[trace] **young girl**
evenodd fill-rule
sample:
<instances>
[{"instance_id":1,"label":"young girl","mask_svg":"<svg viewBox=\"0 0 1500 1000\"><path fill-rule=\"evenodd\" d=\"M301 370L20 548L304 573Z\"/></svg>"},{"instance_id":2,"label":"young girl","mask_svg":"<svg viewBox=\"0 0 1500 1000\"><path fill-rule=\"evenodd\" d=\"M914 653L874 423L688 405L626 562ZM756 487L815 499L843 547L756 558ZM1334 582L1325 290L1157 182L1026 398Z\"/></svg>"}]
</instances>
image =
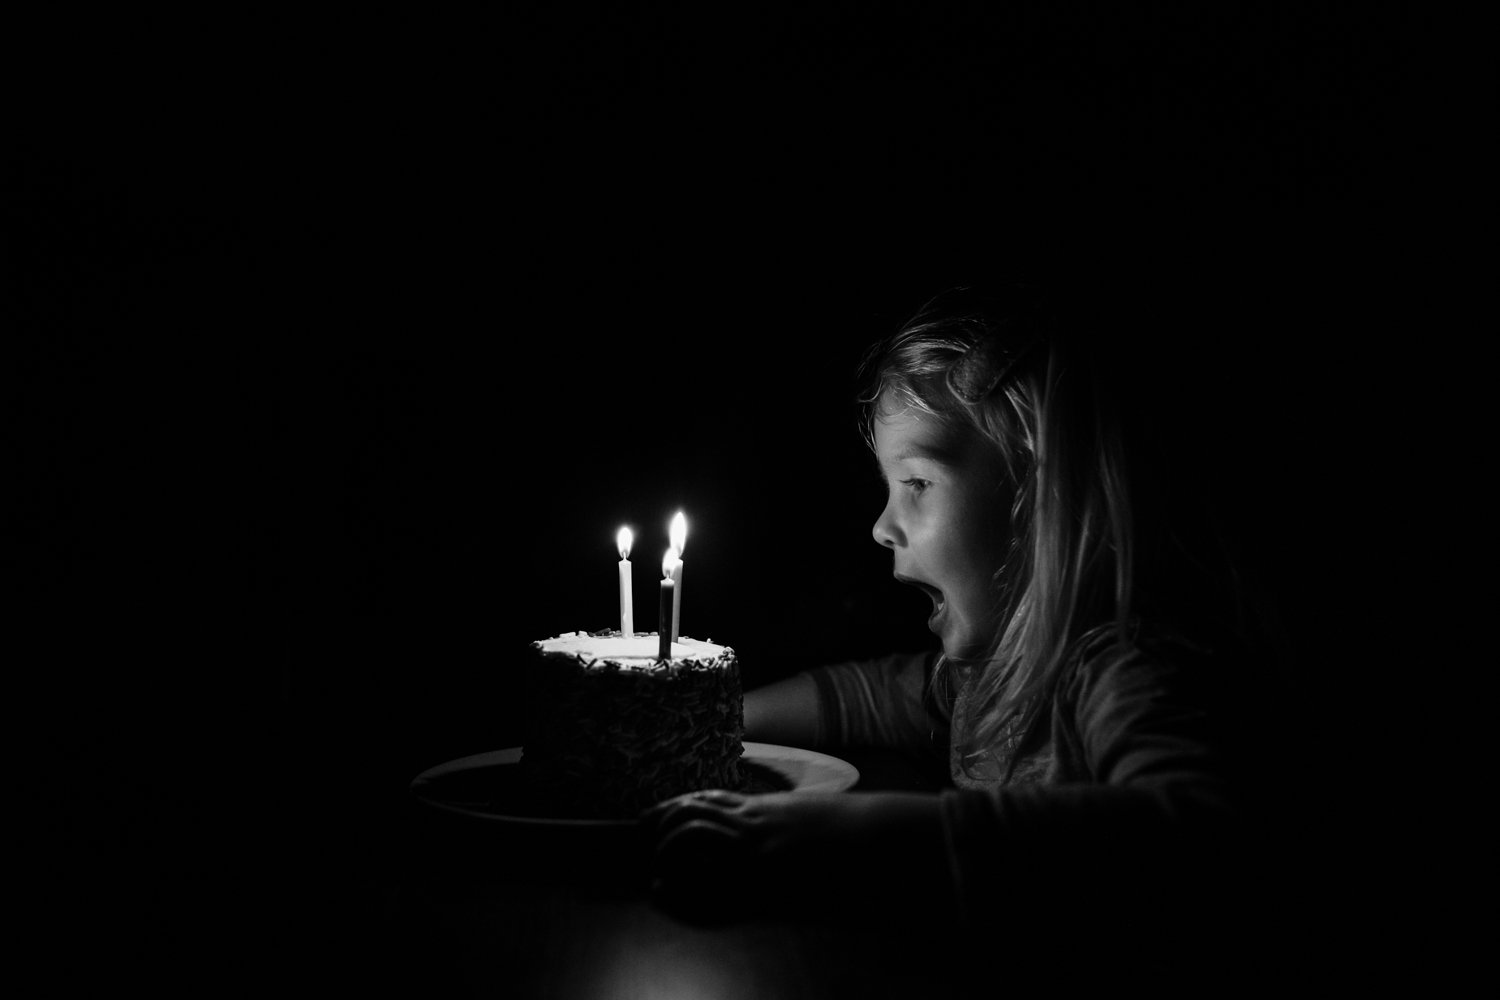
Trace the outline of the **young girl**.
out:
<instances>
[{"instance_id":1,"label":"young girl","mask_svg":"<svg viewBox=\"0 0 1500 1000\"><path fill-rule=\"evenodd\" d=\"M829 750L873 748L944 756L952 786L933 792L786 793L751 796L714 790L682 796L647 812L662 897L688 909L730 895L734 909L842 900L853 912L893 902L973 923L1003 912L1048 921L1063 913L1127 912L1224 896L1262 831L1249 736L1254 684L1275 685L1240 607L1229 567L1204 540L1214 537L1154 449L1149 420L1119 392L1119 351L1033 295L996 300L962 289L940 296L867 355L862 367L864 428L889 494L871 533L891 554L893 575L931 598L929 625L942 651L822 667L748 693L745 704L747 739Z\"/></svg>"}]
</instances>

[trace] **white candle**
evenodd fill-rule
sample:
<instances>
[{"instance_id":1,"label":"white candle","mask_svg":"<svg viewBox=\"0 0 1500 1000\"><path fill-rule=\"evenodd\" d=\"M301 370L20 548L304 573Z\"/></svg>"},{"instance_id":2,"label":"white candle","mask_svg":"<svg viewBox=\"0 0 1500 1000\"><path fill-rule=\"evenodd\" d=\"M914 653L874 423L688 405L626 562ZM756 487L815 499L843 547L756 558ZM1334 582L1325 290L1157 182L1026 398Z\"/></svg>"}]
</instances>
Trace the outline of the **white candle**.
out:
<instances>
[{"instance_id":1,"label":"white candle","mask_svg":"<svg viewBox=\"0 0 1500 1000\"><path fill-rule=\"evenodd\" d=\"M676 557L672 578L674 584L671 629L671 639L674 643L679 637L680 608L682 589L683 562L682 557L685 547L687 532L685 516L680 510L672 520L669 530L669 538L672 552Z\"/></svg>"},{"instance_id":2,"label":"white candle","mask_svg":"<svg viewBox=\"0 0 1500 1000\"><path fill-rule=\"evenodd\" d=\"M628 527L622 527L617 534L617 545L620 556L619 574L620 629L622 636L629 638L633 635L633 596L631 574L631 565L628 558L633 544L633 534Z\"/></svg>"}]
</instances>

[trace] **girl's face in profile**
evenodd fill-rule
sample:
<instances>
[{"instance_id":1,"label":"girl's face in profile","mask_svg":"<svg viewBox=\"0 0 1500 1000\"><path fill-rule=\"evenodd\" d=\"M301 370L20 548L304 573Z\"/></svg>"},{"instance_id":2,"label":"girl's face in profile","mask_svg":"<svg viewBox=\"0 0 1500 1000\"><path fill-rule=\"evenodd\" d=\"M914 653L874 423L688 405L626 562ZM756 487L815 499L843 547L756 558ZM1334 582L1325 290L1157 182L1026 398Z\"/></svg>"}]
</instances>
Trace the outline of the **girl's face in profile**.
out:
<instances>
[{"instance_id":1,"label":"girl's face in profile","mask_svg":"<svg viewBox=\"0 0 1500 1000\"><path fill-rule=\"evenodd\" d=\"M928 625L950 657L973 657L983 654L998 624L998 593L994 579L1009 546L1009 512L1012 495L998 450L975 430L943 423L934 416L909 407L888 395L882 396L873 427L876 457L888 490L887 504L871 530L876 542L893 550L895 578L925 591L934 603Z\"/></svg>"}]
</instances>

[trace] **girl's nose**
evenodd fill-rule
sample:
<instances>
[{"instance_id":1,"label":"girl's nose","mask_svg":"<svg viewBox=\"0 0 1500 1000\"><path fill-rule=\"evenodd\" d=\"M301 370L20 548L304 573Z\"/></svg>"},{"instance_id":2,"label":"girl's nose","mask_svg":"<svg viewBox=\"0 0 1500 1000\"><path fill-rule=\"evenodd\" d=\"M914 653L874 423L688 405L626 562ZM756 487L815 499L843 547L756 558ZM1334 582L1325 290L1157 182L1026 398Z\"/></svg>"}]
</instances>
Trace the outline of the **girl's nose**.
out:
<instances>
[{"instance_id":1,"label":"girl's nose","mask_svg":"<svg viewBox=\"0 0 1500 1000\"><path fill-rule=\"evenodd\" d=\"M904 536L897 525L892 510L891 504L887 503L872 528L872 536L877 544L894 549L904 544Z\"/></svg>"}]
</instances>

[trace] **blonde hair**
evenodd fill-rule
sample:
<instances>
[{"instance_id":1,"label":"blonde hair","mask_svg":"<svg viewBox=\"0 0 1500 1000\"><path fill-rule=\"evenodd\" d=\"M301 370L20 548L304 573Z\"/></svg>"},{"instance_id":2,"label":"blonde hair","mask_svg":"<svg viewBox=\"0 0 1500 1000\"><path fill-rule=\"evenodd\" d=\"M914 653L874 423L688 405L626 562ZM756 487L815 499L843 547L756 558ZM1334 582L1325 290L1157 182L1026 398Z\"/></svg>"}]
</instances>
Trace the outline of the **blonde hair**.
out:
<instances>
[{"instance_id":1,"label":"blonde hair","mask_svg":"<svg viewBox=\"0 0 1500 1000\"><path fill-rule=\"evenodd\" d=\"M1109 628L1126 643L1137 611L1138 533L1125 444L1110 383L1075 331L1067 329L1042 300L1026 295L999 302L960 288L931 300L893 336L871 348L861 363L862 431L873 449L873 426L884 395L946 421L978 431L1001 454L1014 493L1010 509L995 513L1011 522L1012 546L997 574L999 625L983 657L957 666L973 670L966 731L953 733L966 769L1014 723L1025 740L1052 699L1076 643L1086 634ZM952 661L942 657L933 683L951 685Z\"/></svg>"}]
</instances>

